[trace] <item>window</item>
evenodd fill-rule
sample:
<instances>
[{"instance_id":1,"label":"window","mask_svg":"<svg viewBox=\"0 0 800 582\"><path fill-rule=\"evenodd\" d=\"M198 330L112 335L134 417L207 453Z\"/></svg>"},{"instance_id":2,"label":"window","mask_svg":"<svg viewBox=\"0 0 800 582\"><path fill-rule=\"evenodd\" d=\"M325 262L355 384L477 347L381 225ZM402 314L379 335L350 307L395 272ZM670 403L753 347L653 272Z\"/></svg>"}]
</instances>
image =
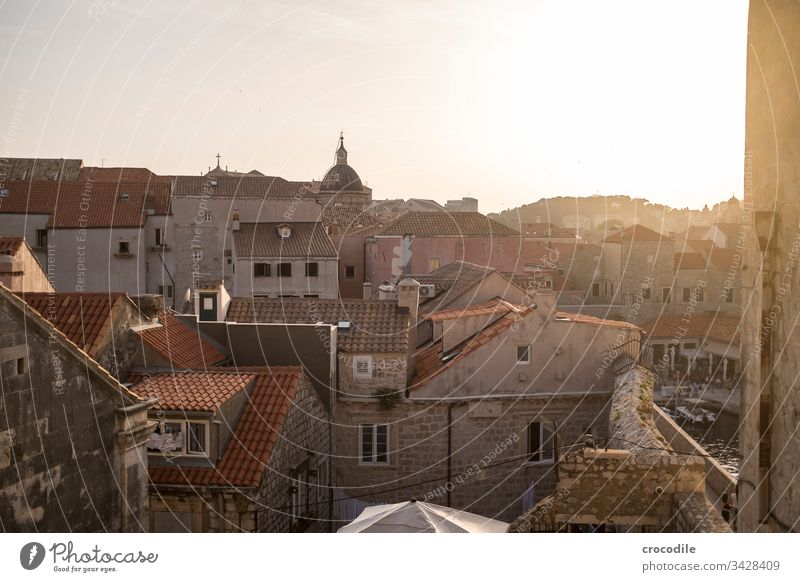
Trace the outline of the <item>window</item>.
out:
<instances>
[{"instance_id":1,"label":"window","mask_svg":"<svg viewBox=\"0 0 800 582\"><path fill-rule=\"evenodd\" d=\"M278 268L278 277L292 277L292 267L291 263L279 263Z\"/></svg>"},{"instance_id":2,"label":"window","mask_svg":"<svg viewBox=\"0 0 800 582\"><path fill-rule=\"evenodd\" d=\"M155 231L155 245L157 246L161 246L164 244L163 235L163 230L160 228L156 228Z\"/></svg>"},{"instance_id":3,"label":"window","mask_svg":"<svg viewBox=\"0 0 800 582\"><path fill-rule=\"evenodd\" d=\"M555 432L554 425L548 422L534 421L528 425L528 444L529 462L534 463L552 463L555 458Z\"/></svg>"},{"instance_id":4,"label":"window","mask_svg":"<svg viewBox=\"0 0 800 582\"><path fill-rule=\"evenodd\" d=\"M212 222L213 218L212 212L210 211L205 211L203 215L203 222Z\"/></svg>"},{"instance_id":5,"label":"window","mask_svg":"<svg viewBox=\"0 0 800 582\"><path fill-rule=\"evenodd\" d=\"M353 359L353 372L355 378L372 378L372 356L355 356Z\"/></svg>"},{"instance_id":6,"label":"window","mask_svg":"<svg viewBox=\"0 0 800 582\"><path fill-rule=\"evenodd\" d=\"M189 437L188 448L188 452L192 454L206 454L206 436L207 425L204 423L189 422L188 425L189 428L188 433Z\"/></svg>"},{"instance_id":7,"label":"window","mask_svg":"<svg viewBox=\"0 0 800 582\"><path fill-rule=\"evenodd\" d=\"M644 286L642 289L642 299L645 300L650 300L651 298L651 290L649 286Z\"/></svg>"},{"instance_id":8,"label":"window","mask_svg":"<svg viewBox=\"0 0 800 582\"><path fill-rule=\"evenodd\" d=\"M173 296L173 285L168 285L167 288L167 298L172 298Z\"/></svg>"},{"instance_id":9,"label":"window","mask_svg":"<svg viewBox=\"0 0 800 582\"><path fill-rule=\"evenodd\" d=\"M291 471L291 483L290 487L291 499L291 515L295 523L302 517L310 516L312 512L311 497L312 482L316 476L316 471L311 471L307 460Z\"/></svg>"},{"instance_id":10,"label":"window","mask_svg":"<svg viewBox=\"0 0 800 582\"><path fill-rule=\"evenodd\" d=\"M663 288L662 289L662 302L666 304L666 303L670 303L671 299L671 288L667 287Z\"/></svg>"},{"instance_id":11,"label":"window","mask_svg":"<svg viewBox=\"0 0 800 582\"><path fill-rule=\"evenodd\" d=\"M43 248L47 246L47 229L42 229L40 230L36 230L36 244L38 248Z\"/></svg>"},{"instance_id":12,"label":"window","mask_svg":"<svg viewBox=\"0 0 800 582\"><path fill-rule=\"evenodd\" d=\"M278 233L278 234L281 239L285 239L290 237L291 235L292 230L290 226L286 225L281 225L277 227Z\"/></svg>"},{"instance_id":13,"label":"window","mask_svg":"<svg viewBox=\"0 0 800 582\"><path fill-rule=\"evenodd\" d=\"M203 254L202 250L200 249L196 249L192 251L193 262L198 262L202 260Z\"/></svg>"},{"instance_id":14,"label":"window","mask_svg":"<svg viewBox=\"0 0 800 582\"><path fill-rule=\"evenodd\" d=\"M599 297L600 295L600 287L599 283L592 283L591 293L593 297Z\"/></svg>"},{"instance_id":15,"label":"window","mask_svg":"<svg viewBox=\"0 0 800 582\"><path fill-rule=\"evenodd\" d=\"M612 296L614 295L614 283L612 282L613 283L609 283L609 295Z\"/></svg>"},{"instance_id":16,"label":"window","mask_svg":"<svg viewBox=\"0 0 800 582\"><path fill-rule=\"evenodd\" d=\"M149 438L147 446L149 452L176 455L207 455L209 438L209 423L193 421L163 421L158 423L155 430Z\"/></svg>"},{"instance_id":17,"label":"window","mask_svg":"<svg viewBox=\"0 0 800 582\"><path fill-rule=\"evenodd\" d=\"M362 424L360 427L360 439L361 463L366 464L388 464L389 460L388 425L384 424Z\"/></svg>"},{"instance_id":18,"label":"window","mask_svg":"<svg viewBox=\"0 0 800 582\"><path fill-rule=\"evenodd\" d=\"M180 454L183 450L183 423L179 422L159 422L149 439L147 445L148 451L154 452Z\"/></svg>"},{"instance_id":19,"label":"window","mask_svg":"<svg viewBox=\"0 0 800 582\"><path fill-rule=\"evenodd\" d=\"M703 302L704 300L704 290L702 287L698 287L695 293L697 303L698 302Z\"/></svg>"},{"instance_id":20,"label":"window","mask_svg":"<svg viewBox=\"0 0 800 582\"><path fill-rule=\"evenodd\" d=\"M17 374L21 375L25 374L26 370L26 366L25 359L24 357L20 358L17 358L16 362L16 366Z\"/></svg>"},{"instance_id":21,"label":"window","mask_svg":"<svg viewBox=\"0 0 800 582\"><path fill-rule=\"evenodd\" d=\"M524 346L517 346L517 365L522 365L530 363L530 348L529 344Z\"/></svg>"},{"instance_id":22,"label":"window","mask_svg":"<svg viewBox=\"0 0 800 582\"><path fill-rule=\"evenodd\" d=\"M263 263L255 263L253 266L254 269L253 272L254 277L271 277L271 264Z\"/></svg>"},{"instance_id":23,"label":"window","mask_svg":"<svg viewBox=\"0 0 800 582\"><path fill-rule=\"evenodd\" d=\"M732 287L728 287L723 290L724 299L725 303L733 303L733 296L734 296Z\"/></svg>"},{"instance_id":24,"label":"window","mask_svg":"<svg viewBox=\"0 0 800 582\"><path fill-rule=\"evenodd\" d=\"M689 288L683 288L683 302L689 302L691 298L691 289Z\"/></svg>"},{"instance_id":25,"label":"window","mask_svg":"<svg viewBox=\"0 0 800 582\"><path fill-rule=\"evenodd\" d=\"M205 297L203 298L202 309L205 311L213 311L214 309L214 298L212 297Z\"/></svg>"},{"instance_id":26,"label":"window","mask_svg":"<svg viewBox=\"0 0 800 582\"><path fill-rule=\"evenodd\" d=\"M318 277L318 263L314 262L309 262L305 264L305 277Z\"/></svg>"},{"instance_id":27,"label":"window","mask_svg":"<svg viewBox=\"0 0 800 582\"><path fill-rule=\"evenodd\" d=\"M356 267L352 265L346 265L345 268L345 279L350 280L354 280L356 277Z\"/></svg>"},{"instance_id":28,"label":"window","mask_svg":"<svg viewBox=\"0 0 800 582\"><path fill-rule=\"evenodd\" d=\"M164 295L164 286L162 285L158 285L158 289L157 291L158 295Z\"/></svg>"},{"instance_id":29,"label":"window","mask_svg":"<svg viewBox=\"0 0 800 582\"><path fill-rule=\"evenodd\" d=\"M438 257L430 257L428 263L428 272L436 270L440 268L440 258Z\"/></svg>"},{"instance_id":30,"label":"window","mask_svg":"<svg viewBox=\"0 0 800 582\"><path fill-rule=\"evenodd\" d=\"M130 254L130 250L129 243L128 241L119 241L118 244L118 254L121 255L126 255Z\"/></svg>"}]
</instances>

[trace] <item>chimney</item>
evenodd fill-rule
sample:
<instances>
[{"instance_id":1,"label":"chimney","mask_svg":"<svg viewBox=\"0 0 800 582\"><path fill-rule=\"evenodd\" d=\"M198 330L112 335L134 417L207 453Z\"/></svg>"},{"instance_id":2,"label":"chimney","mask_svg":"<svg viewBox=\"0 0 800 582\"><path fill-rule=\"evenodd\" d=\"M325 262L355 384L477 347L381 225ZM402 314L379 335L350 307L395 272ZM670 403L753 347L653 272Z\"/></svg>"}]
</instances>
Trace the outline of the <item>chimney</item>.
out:
<instances>
[{"instance_id":1,"label":"chimney","mask_svg":"<svg viewBox=\"0 0 800 582\"><path fill-rule=\"evenodd\" d=\"M378 298L382 300L394 300L397 296L395 287L388 282L389 281L384 281L378 288Z\"/></svg>"},{"instance_id":2,"label":"chimney","mask_svg":"<svg viewBox=\"0 0 800 582\"><path fill-rule=\"evenodd\" d=\"M416 345L419 303L419 294L420 284L415 280L410 278L406 278L397 283L397 301L398 309L407 310L409 315L408 340L407 365L407 376L409 380L415 374L415 364L413 356L416 350Z\"/></svg>"},{"instance_id":3,"label":"chimney","mask_svg":"<svg viewBox=\"0 0 800 582\"><path fill-rule=\"evenodd\" d=\"M239 209L234 209L234 211L232 215L232 232L236 232L240 231L240 216L238 210Z\"/></svg>"},{"instance_id":4,"label":"chimney","mask_svg":"<svg viewBox=\"0 0 800 582\"><path fill-rule=\"evenodd\" d=\"M371 299L372 297L372 286L371 282L368 281L363 283L363 299Z\"/></svg>"}]
</instances>

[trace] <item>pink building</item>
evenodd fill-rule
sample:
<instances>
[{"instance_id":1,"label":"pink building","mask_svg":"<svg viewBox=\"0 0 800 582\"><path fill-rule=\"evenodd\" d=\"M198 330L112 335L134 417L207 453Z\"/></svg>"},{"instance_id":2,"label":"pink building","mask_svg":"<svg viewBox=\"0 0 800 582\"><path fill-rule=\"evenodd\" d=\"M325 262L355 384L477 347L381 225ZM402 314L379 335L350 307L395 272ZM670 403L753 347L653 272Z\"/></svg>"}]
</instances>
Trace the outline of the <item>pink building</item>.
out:
<instances>
[{"instance_id":1,"label":"pink building","mask_svg":"<svg viewBox=\"0 0 800 582\"><path fill-rule=\"evenodd\" d=\"M510 273L522 270L523 265L521 261L522 240L518 232L477 212L438 213L434 212L409 212L389 224L367 240L365 250L365 278L374 289L384 281L396 282L409 273L425 274L455 261L464 261Z\"/></svg>"}]
</instances>

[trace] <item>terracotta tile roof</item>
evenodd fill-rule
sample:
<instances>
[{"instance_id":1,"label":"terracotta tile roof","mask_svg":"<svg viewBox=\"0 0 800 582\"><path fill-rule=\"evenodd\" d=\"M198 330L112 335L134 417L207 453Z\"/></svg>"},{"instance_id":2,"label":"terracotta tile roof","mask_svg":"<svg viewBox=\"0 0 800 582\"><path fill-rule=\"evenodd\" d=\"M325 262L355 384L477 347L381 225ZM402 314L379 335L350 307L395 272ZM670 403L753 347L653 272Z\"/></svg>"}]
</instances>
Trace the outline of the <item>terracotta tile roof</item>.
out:
<instances>
[{"instance_id":1,"label":"terracotta tile roof","mask_svg":"<svg viewBox=\"0 0 800 582\"><path fill-rule=\"evenodd\" d=\"M435 322L476 316L493 315L504 315L510 312L522 313L526 308L523 306L518 306L497 297L489 301L460 308L435 312L427 316L427 319Z\"/></svg>"},{"instance_id":2,"label":"terracotta tile roof","mask_svg":"<svg viewBox=\"0 0 800 582\"><path fill-rule=\"evenodd\" d=\"M742 224L732 223L716 223L711 226L715 226L721 231L729 238L736 238L742 235Z\"/></svg>"},{"instance_id":3,"label":"terracotta tile roof","mask_svg":"<svg viewBox=\"0 0 800 582\"><path fill-rule=\"evenodd\" d=\"M258 486L268 465L270 457L301 384L302 370L298 367L273 367L269 369L250 369L256 376L256 382L233 434L225 449L222 458L214 468L183 467L173 464L167 466L150 464L149 477L155 485L173 485L251 487Z\"/></svg>"},{"instance_id":4,"label":"terracotta tile roof","mask_svg":"<svg viewBox=\"0 0 800 582\"><path fill-rule=\"evenodd\" d=\"M708 226L690 226L687 230L679 234L677 238L684 239L688 241L692 240L697 241L701 240L705 240L705 238L709 228Z\"/></svg>"},{"instance_id":5,"label":"terracotta tile roof","mask_svg":"<svg viewBox=\"0 0 800 582\"><path fill-rule=\"evenodd\" d=\"M2 236L0 239L0 253L4 254L15 255L19 250L24 240L22 237L10 237Z\"/></svg>"},{"instance_id":6,"label":"terracotta tile roof","mask_svg":"<svg viewBox=\"0 0 800 582\"><path fill-rule=\"evenodd\" d=\"M443 348L441 339L418 351L415 355L415 373L409 382L409 390L415 390L421 387L430 380L464 359L474 352L503 334L513 325L532 311L535 307L528 307L520 312L512 311L490 323L477 333L460 344L445 354L441 352Z\"/></svg>"},{"instance_id":7,"label":"terracotta tile roof","mask_svg":"<svg viewBox=\"0 0 800 582\"><path fill-rule=\"evenodd\" d=\"M191 329L179 320L173 313L161 313L158 319L161 325L137 332L138 337L146 344L178 368L204 368L216 365L226 360L226 356L222 353L196 330Z\"/></svg>"},{"instance_id":8,"label":"terracotta tile roof","mask_svg":"<svg viewBox=\"0 0 800 582\"><path fill-rule=\"evenodd\" d=\"M672 240L640 224L637 224L618 231L607 237L603 242L610 243L631 242L666 242Z\"/></svg>"},{"instance_id":9,"label":"terracotta tile roof","mask_svg":"<svg viewBox=\"0 0 800 582\"><path fill-rule=\"evenodd\" d=\"M133 375L128 379L134 384L130 390L144 398L154 398L159 401L153 407L160 410L195 412L213 412L241 391L247 388L256 376L250 373L240 373L233 371L207 371L168 372L144 375Z\"/></svg>"},{"instance_id":10,"label":"terracotta tile roof","mask_svg":"<svg viewBox=\"0 0 800 582\"><path fill-rule=\"evenodd\" d=\"M434 297L420 298L420 316L424 316L446 307L452 301L468 292L490 275L497 272L493 267L487 267L464 261L455 261L427 274L412 274L407 277L417 280L421 284L434 284ZM508 286L514 285L509 281Z\"/></svg>"},{"instance_id":11,"label":"terracotta tile roof","mask_svg":"<svg viewBox=\"0 0 800 582\"><path fill-rule=\"evenodd\" d=\"M205 196L247 198L273 198L316 197L310 188L311 183L289 181L279 177L263 176L247 176L238 177L218 176L175 176L174 196L193 197Z\"/></svg>"},{"instance_id":12,"label":"terracotta tile roof","mask_svg":"<svg viewBox=\"0 0 800 582\"><path fill-rule=\"evenodd\" d=\"M115 378L89 354L68 337L49 320L23 300L20 294L13 293L4 285L0 282L0 298L6 301L5 309L15 309L24 318L25 326L31 326L31 333L40 333L51 342L54 342L64 348L70 356L77 359L85 370L85 377L93 382L97 379L111 388L120 399L115 399L116 405L141 404L147 404L146 401L128 389ZM34 365L42 365L41 361L34 360ZM13 312L7 311L10 316L14 316Z\"/></svg>"},{"instance_id":13,"label":"terracotta tile roof","mask_svg":"<svg viewBox=\"0 0 800 582\"><path fill-rule=\"evenodd\" d=\"M336 251L324 225L320 222L291 222L287 223L270 222L266 223L241 223L240 230L233 233L233 238L237 256L241 257L278 258L282 257L295 258L337 257ZM282 240L278 233L278 225L287 224L291 229L291 236Z\"/></svg>"},{"instance_id":14,"label":"terracotta tile roof","mask_svg":"<svg viewBox=\"0 0 800 582\"><path fill-rule=\"evenodd\" d=\"M503 273L511 282L525 290L531 292L541 289L550 289L554 291L573 291L577 289L562 275L558 271L551 269L541 269L543 270L522 274ZM552 281L552 288L545 287L545 277L549 277Z\"/></svg>"},{"instance_id":15,"label":"terracotta tile roof","mask_svg":"<svg viewBox=\"0 0 800 582\"><path fill-rule=\"evenodd\" d=\"M169 214L169 184L113 183L100 183L73 181L27 181L23 182L10 182L5 185L11 191L8 196L0 199L0 213L11 213L49 215L48 228L108 228L139 227L144 224L149 212L159 215Z\"/></svg>"},{"instance_id":16,"label":"terracotta tile roof","mask_svg":"<svg viewBox=\"0 0 800 582\"><path fill-rule=\"evenodd\" d=\"M345 320L351 323L350 330L340 330L337 335L338 351L370 353L406 352L408 344L408 313L398 309L394 300L328 299L238 297L231 300L226 321L240 323L312 323L322 322L333 326Z\"/></svg>"},{"instance_id":17,"label":"terracotta tile roof","mask_svg":"<svg viewBox=\"0 0 800 582\"><path fill-rule=\"evenodd\" d=\"M666 339L691 339L706 338L728 344L740 345L741 319L717 313L695 313L691 318L681 315L674 315L664 314L645 323L641 327L651 338Z\"/></svg>"},{"instance_id":18,"label":"terracotta tile roof","mask_svg":"<svg viewBox=\"0 0 800 582\"><path fill-rule=\"evenodd\" d=\"M45 293L30 293L20 292L16 294L60 331L71 341L90 355L94 355L95 350L100 347L112 328L112 310L120 303L128 300L124 293Z\"/></svg>"},{"instance_id":19,"label":"terracotta tile roof","mask_svg":"<svg viewBox=\"0 0 800 582\"><path fill-rule=\"evenodd\" d=\"M335 207L329 206L324 208L321 219L324 225L330 228L331 234L364 234L374 232L380 225L378 218L369 211L354 207Z\"/></svg>"},{"instance_id":20,"label":"terracotta tile roof","mask_svg":"<svg viewBox=\"0 0 800 582\"><path fill-rule=\"evenodd\" d=\"M563 227L554 224L546 223L522 223L520 231L525 237L538 238L576 238L577 234L576 229Z\"/></svg>"},{"instance_id":21,"label":"terracotta tile roof","mask_svg":"<svg viewBox=\"0 0 800 582\"><path fill-rule=\"evenodd\" d=\"M576 241L574 242L559 242L535 240L524 240L522 250L522 262L527 266L552 267L563 263L566 261L571 261L575 254L594 246L589 244Z\"/></svg>"},{"instance_id":22,"label":"terracotta tile roof","mask_svg":"<svg viewBox=\"0 0 800 582\"><path fill-rule=\"evenodd\" d=\"M706 270L706 261L700 253L694 252L688 252L686 253L676 253L674 257L674 268L677 270Z\"/></svg>"},{"instance_id":23,"label":"terracotta tile roof","mask_svg":"<svg viewBox=\"0 0 800 582\"><path fill-rule=\"evenodd\" d=\"M478 236L520 236L517 231L490 218L478 212L408 212L390 223L378 232L378 236L402 236L408 234L418 237L436 237L447 236L451 237Z\"/></svg>"},{"instance_id":24,"label":"terracotta tile roof","mask_svg":"<svg viewBox=\"0 0 800 582\"><path fill-rule=\"evenodd\" d=\"M78 159L15 158L0 158L0 176L4 176L6 180L77 180L83 161Z\"/></svg>"},{"instance_id":25,"label":"terracotta tile roof","mask_svg":"<svg viewBox=\"0 0 800 582\"><path fill-rule=\"evenodd\" d=\"M735 249L714 248L714 249L710 251L708 257L710 265L717 270L724 272L728 272L730 269L740 270L742 261L740 256L740 252Z\"/></svg>"},{"instance_id":26,"label":"terracotta tile roof","mask_svg":"<svg viewBox=\"0 0 800 582\"><path fill-rule=\"evenodd\" d=\"M679 248L682 250L698 252L707 257L712 251L716 247L713 241L709 240L687 240L685 247L679 243Z\"/></svg>"},{"instance_id":27,"label":"terracotta tile roof","mask_svg":"<svg viewBox=\"0 0 800 582\"><path fill-rule=\"evenodd\" d=\"M574 323L594 325L605 327L635 330L640 330L640 326L627 322L600 318L588 315L560 311L555 313L553 321L563 323Z\"/></svg>"},{"instance_id":28,"label":"terracotta tile roof","mask_svg":"<svg viewBox=\"0 0 800 582\"><path fill-rule=\"evenodd\" d=\"M89 166L81 168L78 178L81 181L105 182L144 183L142 184L155 183L159 183L168 184L172 181L170 176L161 176L157 175L147 168L137 167L92 167Z\"/></svg>"}]
</instances>

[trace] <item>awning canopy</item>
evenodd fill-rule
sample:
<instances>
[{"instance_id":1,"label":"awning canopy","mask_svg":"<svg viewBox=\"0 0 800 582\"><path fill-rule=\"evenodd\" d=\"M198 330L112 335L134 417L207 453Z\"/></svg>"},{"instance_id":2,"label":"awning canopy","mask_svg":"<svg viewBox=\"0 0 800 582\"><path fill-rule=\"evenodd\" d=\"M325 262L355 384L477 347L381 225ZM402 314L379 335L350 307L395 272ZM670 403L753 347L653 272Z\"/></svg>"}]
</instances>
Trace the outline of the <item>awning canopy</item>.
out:
<instances>
[{"instance_id":1,"label":"awning canopy","mask_svg":"<svg viewBox=\"0 0 800 582\"><path fill-rule=\"evenodd\" d=\"M437 505L412 500L407 502L367 507L354 521L338 530L339 533L501 533L506 531L509 524L475 514Z\"/></svg>"}]
</instances>

